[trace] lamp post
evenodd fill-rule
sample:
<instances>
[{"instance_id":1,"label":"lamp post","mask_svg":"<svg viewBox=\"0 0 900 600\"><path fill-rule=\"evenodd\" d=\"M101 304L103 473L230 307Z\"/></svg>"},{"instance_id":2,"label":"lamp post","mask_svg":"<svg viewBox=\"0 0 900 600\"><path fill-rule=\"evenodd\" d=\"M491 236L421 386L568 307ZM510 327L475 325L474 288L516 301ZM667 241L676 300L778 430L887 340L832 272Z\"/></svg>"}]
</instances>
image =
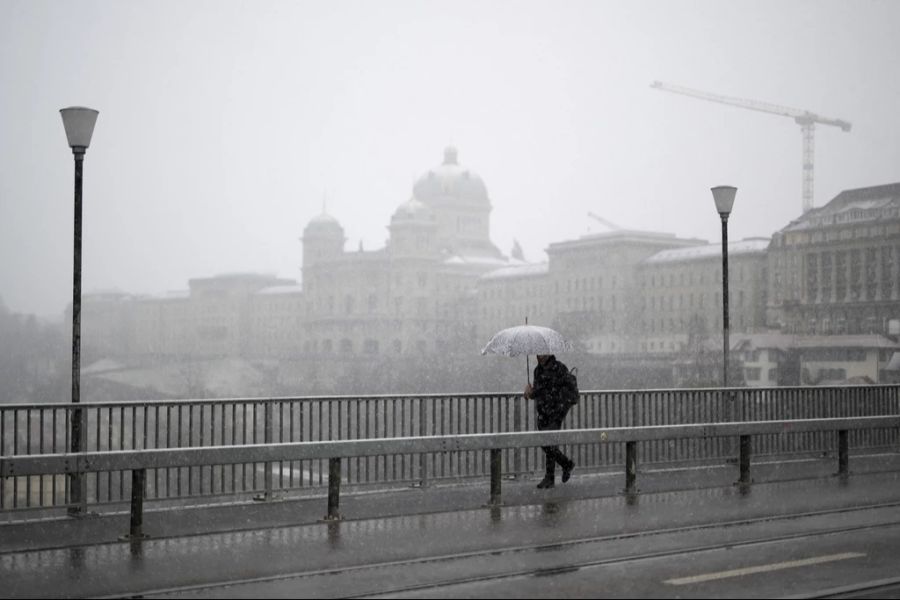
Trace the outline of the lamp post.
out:
<instances>
[{"instance_id":1,"label":"lamp post","mask_svg":"<svg viewBox=\"0 0 900 600\"><path fill-rule=\"evenodd\" d=\"M60 110L69 146L72 150L75 163L74 196L74 249L73 272L72 329L72 404L80 404L80 336L81 279L82 215L82 184L84 155L89 146L98 114L98 110L82 107L68 107ZM83 514L86 508L86 480L82 473L71 473L70 478L70 500L69 513L74 515ZM73 409L71 421L70 449L73 454L85 449L84 439L86 430L82 408Z\"/></svg>"},{"instance_id":2,"label":"lamp post","mask_svg":"<svg viewBox=\"0 0 900 600\"><path fill-rule=\"evenodd\" d=\"M727 221L732 209L737 189L731 186L719 186L711 188L717 210L720 216L722 229L722 275L723 297L723 370L722 383L724 389L728 387L729 338L728 276Z\"/></svg>"}]
</instances>

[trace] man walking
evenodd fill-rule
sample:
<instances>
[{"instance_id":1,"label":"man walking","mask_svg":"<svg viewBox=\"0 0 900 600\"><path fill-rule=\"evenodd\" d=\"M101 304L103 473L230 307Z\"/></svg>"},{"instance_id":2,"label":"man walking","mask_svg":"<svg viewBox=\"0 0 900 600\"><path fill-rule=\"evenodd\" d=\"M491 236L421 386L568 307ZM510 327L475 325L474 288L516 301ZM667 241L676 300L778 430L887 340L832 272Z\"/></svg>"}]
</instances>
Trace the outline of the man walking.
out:
<instances>
[{"instance_id":1,"label":"man walking","mask_svg":"<svg viewBox=\"0 0 900 600\"><path fill-rule=\"evenodd\" d=\"M538 363L534 370L534 385L527 384L524 393L526 399L534 398L536 402L537 422L538 430L559 430L571 406L566 397L565 391L567 383L568 368L553 355L537 355ZM562 467L562 483L568 482L575 463L561 451L557 445L541 447L545 454L545 478L536 486L542 489L555 487L555 467L557 463Z\"/></svg>"}]
</instances>

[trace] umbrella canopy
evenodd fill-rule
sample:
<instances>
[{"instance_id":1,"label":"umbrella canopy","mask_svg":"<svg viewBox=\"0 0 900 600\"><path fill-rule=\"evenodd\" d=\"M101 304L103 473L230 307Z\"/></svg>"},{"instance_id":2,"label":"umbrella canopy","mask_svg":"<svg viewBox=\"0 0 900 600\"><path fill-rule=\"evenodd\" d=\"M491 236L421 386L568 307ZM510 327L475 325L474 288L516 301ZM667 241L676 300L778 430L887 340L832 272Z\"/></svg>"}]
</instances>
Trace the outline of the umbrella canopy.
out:
<instances>
[{"instance_id":1,"label":"umbrella canopy","mask_svg":"<svg viewBox=\"0 0 900 600\"><path fill-rule=\"evenodd\" d=\"M572 344L556 331L545 327L529 325L524 325L507 328L496 333L482 350L481 355L492 353L510 357L523 355L542 355L569 352L573 350Z\"/></svg>"}]
</instances>

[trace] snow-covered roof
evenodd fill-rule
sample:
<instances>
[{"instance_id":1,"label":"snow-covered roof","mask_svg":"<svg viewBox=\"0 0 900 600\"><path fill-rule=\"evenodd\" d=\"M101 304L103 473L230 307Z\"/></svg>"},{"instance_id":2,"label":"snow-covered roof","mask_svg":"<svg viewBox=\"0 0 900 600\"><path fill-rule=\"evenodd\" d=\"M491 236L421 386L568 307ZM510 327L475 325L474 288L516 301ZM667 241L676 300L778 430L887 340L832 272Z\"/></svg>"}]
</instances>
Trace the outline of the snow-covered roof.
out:
<instances>
[{"instance_id":1,"label":"snow-covered roof","mask_svg":"<svg viewBox=\"0 0 900 600\"><path fill-rule=\"evenodd\" d=\"M443 264L448 265L487 265L506 266L510 264L510 261L504 258L485 256L466 256L454 255L444 260Z\"/></svg>"},{"instance_id":2,"label":"snow-covered roof","mask_svg":"<svg viewBox=\"0 0 900 600\"><path fill-rule=\"evenodd\" d=\"M900 348L900 344L894 342L883 336L875 334L869 334L865 335L826 335L798 336L796 340L796 347L801 348L866 348L870 349L881 348L889 349L894 348Z\"/></svg>"},{"instance_id":3,"label":"snow-covered roof","mask_svg":"<svg viewBox=\"0 0 900 600\"><path fill-rule=\"evenodd\" d=\"M709 244L698 246L666 250L657 253L644 260L645 264L655 264L704 259L721 256L721 244ZM728 256L746 254L763 253L767 250L770 240L766 238L751 238L734 242L728 242Z\"/></svg>"},{"instance_id":4,"label":"snow-covered roof","mask_svg":"<svg viewBox=\"0 0 900 600\"><path fill-rule=\"evenodd\" d=\"M147 301L159 300L182 299L186 299L190 297L190 290L171 290L166 292L142 294L134 299L138 300Z\"/></svg>"},{"instance_id":5,"label":"snow-covered roof","mask_svg":"<svg viewBox=\"0 0 900 600\"><path fill-rule=\"evenodd\" d=\"M731 341L732 347L737 349L746 344L751 349L775 349L786 350L795 346L797 338L796 335L774 332L770 333L746 334L739 334L733 337Z\"/></svg>"},{"instance_id":6,"label":"snow-covered roof","mask_svg":"<svg viewBox=\"0 0 900 600\"><path fill-rule=\"evenodd\" d=\"M94 362L90 365L81 369L81 374L88 375L121 370L126 367L122 363L110 358L104 358Z\"/></svg>"},{"instance_id":7,"label":"snow-covered roof","mask_svg":"<svg viewBox=\"0 0 900 600\"><path fill-rule=\"evenodd\" d=\"M297 294L302 293L302 285L280 285L276 286L271 286L262 289L255 293L261 295L269 295L292 294Z\"/></svg>"},{"instance_id":8,"label":"snow-covered roof","mask_svg":"<svg viewBox=\"0 0 900 600\"><path fill-rule=\"evenodd\" d=\"M538 276L548 274L548 262L534 264L524 264L512 265L491 271L481 276L481 279L500 279L517 277Z\"/></svg>"}]
</instances>

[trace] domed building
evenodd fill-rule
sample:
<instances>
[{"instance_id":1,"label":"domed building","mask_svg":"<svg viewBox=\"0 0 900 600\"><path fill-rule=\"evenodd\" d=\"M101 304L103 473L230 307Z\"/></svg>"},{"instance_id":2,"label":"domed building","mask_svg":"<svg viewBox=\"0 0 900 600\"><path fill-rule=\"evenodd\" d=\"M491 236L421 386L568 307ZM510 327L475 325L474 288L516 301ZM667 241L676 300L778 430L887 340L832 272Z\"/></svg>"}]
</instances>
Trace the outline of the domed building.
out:
<instances>
[{"instance_id":1,"label":"domed building","mask_svg":"<svg viewBox=\"0 0 900 600\"><path fill-rule=\"evenodd\" d=\"M478 175L459 165L456 148L450 146L445 149L443 163L424 174L414 183L413 198L432 210L437 224L436 241L440 250L446 254L500 258L502 254L491 241L489 234L489 218L491 207L485 184Z\"/></svg>"},{"instance_id":2,"label":"domed building","mask_svg":"<svg viewBox=\"0 0 900 600\"><path fill-rule=\"evenodd\" d=\"M310 262L318 261L338 257L343 251L343 247L346 240L342 227L336 219L323 211L323 213L313 218L306 226L303 233L304 251L303 255L304 267Z\"/></svg>"},{"instance_id":3,"label":"domed building","mask_svg":"<svg viewBox=\"0 0 900 600\"><path fill-rule=\"evenodd\" d=\"M303 290L306 304L302 352L311 357L354 359L385 355L422 355L445 350L454 343L477 345L474 327L475 284L483 273L511 264L490 240L489 221L491 207L486 186L479 176L459 164L456 148L447 147L441 164L424 173L414 184L411 197L397 207L388 224L389 236L384 249L344 251L344 231L337 219L323 212L308 223L303 232Z\"/></svg>"}]
</instances>

